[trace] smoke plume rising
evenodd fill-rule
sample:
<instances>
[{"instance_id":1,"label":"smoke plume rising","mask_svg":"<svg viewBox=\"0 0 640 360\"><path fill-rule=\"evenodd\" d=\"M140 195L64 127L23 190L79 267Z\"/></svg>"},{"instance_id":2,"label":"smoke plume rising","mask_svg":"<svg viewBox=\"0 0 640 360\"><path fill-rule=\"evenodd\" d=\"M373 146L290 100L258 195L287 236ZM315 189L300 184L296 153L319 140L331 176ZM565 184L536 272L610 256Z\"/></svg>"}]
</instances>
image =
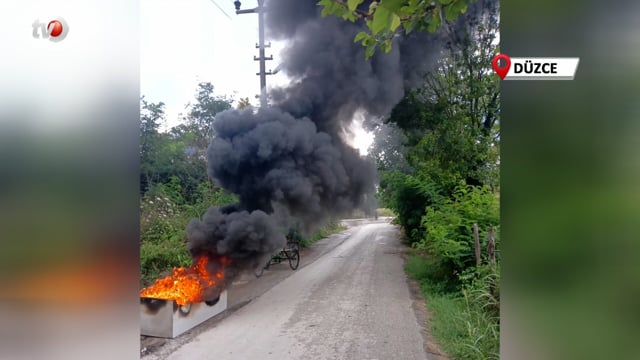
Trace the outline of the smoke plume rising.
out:
<instances>
[{"instance_id":1,"label":"smoke plume rising","mask_svg":"<svg viewBox=\"0 0 640 360\"><path fill-rule=\"evenodd\" d=\"M376 177L374 165L363 158L343 141L344 133L357 110L376 118L385 117L406 92L437 60L442 44L441 35L417 33L395 39L392 51L387 54L378 53L369 61L365 60L364 48L353 41L355 34L362 29L363 24L355 24L330 16L322 19L315 0L273 0L266 3L267 34L271 39L287 40L288 45L279 58L281 70L292 80L288 86L271 90L269 96L271 105L267 108L224 111L217 116L214 125L214 137L207 151L208 173L222 187L238 195L239 203L221 208L212 207L201 219L194 219L188 226L189 249L194 256L205 253L213 257L227 256L234 272L257 267L268 256L285 245L285 234L289 226L299 223L308 231L330 219L371 203Z\"/></svg>"}]
</instances>

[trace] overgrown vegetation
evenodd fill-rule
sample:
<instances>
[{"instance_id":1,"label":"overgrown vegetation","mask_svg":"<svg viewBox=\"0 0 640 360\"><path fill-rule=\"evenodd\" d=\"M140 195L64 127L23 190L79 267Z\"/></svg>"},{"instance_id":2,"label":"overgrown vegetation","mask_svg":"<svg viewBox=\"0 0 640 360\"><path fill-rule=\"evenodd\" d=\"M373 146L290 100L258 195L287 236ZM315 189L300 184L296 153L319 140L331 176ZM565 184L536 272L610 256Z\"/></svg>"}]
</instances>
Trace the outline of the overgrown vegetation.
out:
<instances>
[{"instance_id":1,"label":"overgrown vegetation","mask_svg":"<svg viewBox=\"0 0 640 360\"><path fill-rule=\"evenodd\" d=\"M444 198L439 202L425 207L425 213L422 218L421 226L424 230L424 236L413 244L413 248L425 250L437 260L434 266L442 271L442 277L436 280L443 282L450 289L454 289L459 283L458 276L474 266L476 262L475 253L475 242L472 226L477 223L479 230L480 247L484 250L488 244L488 230L499 228L499 210L497 196L487 187L477 187L466 185L457 188L450 198ZM496 245L500 243L496 240Z\"/></svg>"},{"instance_id":2,"label":"overgrown vegetation","mask_svg":"<svg viewBox=\"0 0 640 360\"><path fill-rule=\"evenodd\" d=\"M185 202L182 197L178 179L174 177L169 184L157 184L151 187L141 199L141 220L140 229L141 239L140 254L142 282L145 286L159 277L163 273L170 271L174 267L191 265L191 258L187 250L185 227L192 218L201 216L212 204L219 205L235 203L235 196L208 183L201 183L193 197L198 200L191 202Z\"/></svg>"},{"instance_id":3,"label":"overgrown vegetation","mask_svg":"<svg viewBox=\"0 0 640 360\"><path fill-rule=\"evenodd\" d=\"M450 39L442 60L436 70L424 76L423 85L409 93L393 110L386 123L375 131L378 135L371 151L381 174L380 203L397 213L396 222L403 228L406 241L413 249L405 270L420 282L428 307L433 314L430 325L433 333L448 354L455 359L497 359L499 344L500 229L499 224L499 92L498 79L490 70L491 59L497 51L498 12L496 6L486 16L465 19L466 29L448 31ZM477 245L473 227L477 227Z\"/></svg>"},{"instance_id":4,"label":"overgrown vegetation","mask_svg":"<svg viewBox=\"0 0 640 360\"><path fill-rule=\"evenodd\" d=\"M497 292L499 281L499 267L482 266L467 274L462 291L457 293L444 290L441 283L435 281L431 270L433 264L426 258L415 251L410 256L406 264L406 270L409 275L420 282L423 295L432 314L430 321L430 326L433 336L438 339L443 350L454 359L499 359L499 306L499 296Z\"/></svg>"}]
</instances>

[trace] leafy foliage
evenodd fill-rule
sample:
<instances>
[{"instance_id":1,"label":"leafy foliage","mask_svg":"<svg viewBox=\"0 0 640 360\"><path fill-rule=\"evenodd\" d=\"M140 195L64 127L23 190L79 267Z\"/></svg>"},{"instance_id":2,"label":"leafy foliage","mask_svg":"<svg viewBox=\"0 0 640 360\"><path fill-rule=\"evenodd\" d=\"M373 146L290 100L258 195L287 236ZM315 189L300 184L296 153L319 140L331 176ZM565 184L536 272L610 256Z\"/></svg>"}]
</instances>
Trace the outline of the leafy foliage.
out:
<instances>
[{"instance_id":1,"label":"leafy foliage","mask_svg":"<svg viewBox=\"0 0 640 360\"><path fill-rule=\"evenodd\" d=\"M499 189L499 89L497 77L490 70L491 57L497 51L496 36L498 28L497 7L480 19L469 19L467 26L458 32L451 32L446 54L435 71L425 75L423 84L407 94L393 110L387 122L402 131L404 149L390 142L390 137L376 137L371 156L379 160L380 170L388 172L390 168L384 161L384 154L405 154L409 169L391 169L392 173L400 171L406 175L407 184L402 185L397 175L392 175L394 181L384 180L381 184L381 191L387 195L382 197L394 211L401 205L399 199L393 200L393 194L400 195L404 193L400 190L407 187L420 188L414 181L437 184L438 191L443 196L450 196L460 184L479 186L488 185L495 191ZM416 206L421 204L416 200Z\"/></svg>"},{"instance_id":2,"label":"leafy foliage","mask_svg":"<svg viewBox=\"0 0 640 360\"><path fill-rule=\"evenodd\" d=\"M424 234L424 230L421 225L425 207L440 202L440 195L438 186L432 182L423 181L416 177L398 172L383 173L383 177L380 183L380 198L383 204L394 211L397 215L397 222L403 227L406 236L410 243L416 242L423 238Z\"/></svg>"},{"instance_id":3,"label":"leafy foliage","mask_svg":"<svg viewBox=\"0 0 640 360\"><path fill-rule=\"evenodd\" d=\"M377 138L371 155L378 160L379 169L383 172L380 187L383 204L398 213L398 221L404 228L410 242L416 242L424 231L421 220L427 206L432 205L437 197L452 197L455 189L464 184L476 186L488 185L493 191L499 188L498 170L499 166L499 90L497 81L487 69L490 59L497 24L490 17L485 23L469 30L466 37L460 37L449 49L449 55L442 60L439 68L433 73L425 75L423 86L409 93L393 110L387 121L403 131L405 151L398 149L397 144L388 144L389 137ZM409 169L392 169L384 160L384 154L400 154L404 152ZM480 39L478 44L472 39Z\"/></svg>"},{"instance_id":4,"label":"leafy foliage","mask_svg":"<svg viewBox=\"0 0 640 360\"><path fill-rule=\"evenodd\" d=\"M468 5L475 0L439 0L435 1L415 0L381 0L377 1L351 0L321 0L316 3L322 7L322 16L332 15L351 22L364 21L368 31L361 31L354 37L354 42L359 42L366 48L365 53L367 58L371 57L378 47L384 52L390 52L392 45L392 40L397 31L401 31L408 34L413 31L423 31L436 32L443 23L454 21L457 17L466 12Z\"/></svg>"},{"instance_id":5,"label":"leafy foliage","mask_svg":"<svg viewBox=\"0 0 640 360\"><path fill-rule=\"evenodd\" d=\"M467 185L458 187L454 193L453 198L447 198L443 202L426 208L426 213L422 218L422 225L425 230L423 239L413 244L416 248L426 250L436 258L449 276L441 280L448 282L457 281L456 275L475 265L474 239L472 227L474 223L478 224L482 249L487 247L487 229L497 228L499 224L499 204L496 195L487 187L476 187Z\"/></svg>"},{"instance_id":6,"label":"leafy foliage","mask_svg":"<svg viewBox=\"0 0 640 360\"><path fill-rule=\"evenodd\" d=\"M142 282L148 284L162 273L178 266L185 266L190 264L191 258L187 251L185 227L193 217L201 217L210 206L230 204L237 201L235 196L206 182L200 184L191 197L198 200L189 203L183 199L181 187L177 178L173 178L173 181L167 184L156 184L141 198L141 221L140 226L141 246L140 251Z\"/></svg>"},{"instance_id":7,"label":"leafy foliage","mask_svg":"<svg viewBox=\"0 0 640 360\"><path fill-rule=\"evenodd\" d=\"M233 99L225 96L215 95L214 86L209 82L199 83L196 92L196 103L188 105L189 111L184 119L184 123L178 126L171 131L175 134L189 140L187 144L193 148L199 155L203 156L213 137L213 123L218 113L233 108ZM239 104L243 106L246 105L245 100L248 104L248 99L243 99Z\"/></svg>"},{"instance_id":8,"label":"leafy foliage","mask_svg":"<svg viewBox=\"0 0 640 360\"><path fill-rule=\"evenodd\" d=\"M407 148L402 144L406 141L406 137L401 129L394 124L381 124L372 129L375 140L372 144L367 155L377 166L378 171L407 173L410 169L407 159Z\"/></svg>"},{"instance_id":9,"label":"leafy foliage","mask_svg":"<svg viewBox=\"0 0 640 360\"><path fill-rule=\"evenodd\" d=\"M237 108L238 109L243 109L248 108L252 106L250 102L248 97L244 98L242 98L238 101Z\"/></svg>"}]
</instances>

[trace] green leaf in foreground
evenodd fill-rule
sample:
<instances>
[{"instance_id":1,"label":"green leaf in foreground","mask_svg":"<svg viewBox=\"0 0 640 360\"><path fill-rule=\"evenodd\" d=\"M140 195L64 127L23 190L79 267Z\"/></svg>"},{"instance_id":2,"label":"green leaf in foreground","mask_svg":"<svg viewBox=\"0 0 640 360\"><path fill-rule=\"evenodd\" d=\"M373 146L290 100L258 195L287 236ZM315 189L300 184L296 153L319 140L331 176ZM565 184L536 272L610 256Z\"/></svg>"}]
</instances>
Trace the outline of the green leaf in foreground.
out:
<instances>
[{"instance_id":1,"label":"green leaf in foreground","mask_svg":"<svg viewBox=\"0 0 640 360\"><path fill-rule=\"evenodd\" d=\"M363 2L363 0L348 0L347 3L349 11L353 12L354 11L356 10L357 6Z\"/></svg>"},{"instance_id":2,"label":"green leaf in foreground","mask_svg":"<svg viewBox=\"0 0 640 360\"><path fill-rule=\"evenodd\" d=\"M398 15L394 14L392 14L391 22L390 26L390 30L393 32L394 31L400 26L401 22L400 18Z\"/></svg>"},{"instance_id":3,"label":"green leaf in foreground","mask_svg":"<svg viewBox=\"0 0 640 360\"><path fill-rule=\"evenodd\" d=\"M392 12L396 12L404 5L405 1L403 0L384 0L381 2L381 6L386 8L390 11Z\"/></svg>"},{"instance_id":4,"label":"green leaf in foreground","mask_svg":"<svg viewBox=\"0 0 640 360\"><path fill-rule=\"evenodd\" d=\"M370 29L374 35L389 27L390 21L391 12L387 9L379 5L376 9Z\"/></svg>"},{"instance_id":5,"label":"green leaf in foreground","mask_svg":"<svg viewBox=\"0 0 640 360\"><path fill-rule=\"evenodd\" d=\"M366 32L362 31L361 31L357 34L356 35L354 39L354 42L358 42L366 38L369 35Z\"/></svg>"}]
</instances>

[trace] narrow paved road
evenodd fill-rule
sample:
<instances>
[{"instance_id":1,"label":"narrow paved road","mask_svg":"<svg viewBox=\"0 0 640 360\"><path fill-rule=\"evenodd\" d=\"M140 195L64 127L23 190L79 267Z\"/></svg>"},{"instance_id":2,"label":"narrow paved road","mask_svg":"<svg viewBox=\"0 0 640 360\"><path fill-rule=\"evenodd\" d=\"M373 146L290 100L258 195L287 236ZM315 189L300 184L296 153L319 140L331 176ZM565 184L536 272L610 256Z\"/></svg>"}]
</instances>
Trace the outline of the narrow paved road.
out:
<instances>
[{"instance_id":1,"label":"narrow paved road","mask_svg":"<svg viewBox=\"0 0 640 360\"><path fill-rule=\"evenodd\" d=\"M358 226L349 239L311 264L299 270L264 294L174 352L167 358L173 360L224 359L402 359L426 359L420 328L413 310L403 267L397 230L390 224L378 223Z\"/></svg>"}]
</instances>

